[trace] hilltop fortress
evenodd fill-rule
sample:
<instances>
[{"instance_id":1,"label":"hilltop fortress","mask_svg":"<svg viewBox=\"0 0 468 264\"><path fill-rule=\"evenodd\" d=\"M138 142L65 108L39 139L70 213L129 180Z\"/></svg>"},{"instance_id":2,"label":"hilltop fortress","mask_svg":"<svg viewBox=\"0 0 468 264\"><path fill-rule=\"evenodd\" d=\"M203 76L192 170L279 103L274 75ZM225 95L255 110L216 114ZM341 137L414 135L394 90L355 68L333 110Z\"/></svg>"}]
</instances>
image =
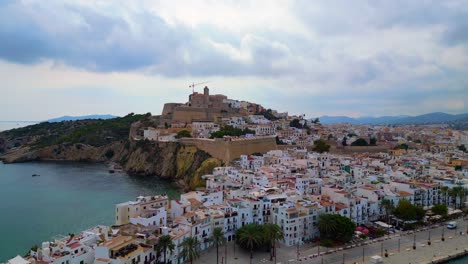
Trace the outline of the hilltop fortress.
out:
<instances>
[{"instance_id":1,"label":"hilltop fortress","mask_svg":"<svg viewBox=\"0 0 468 264\"><path fill-rule=\"evenodd\" d=\"M245 116L266 110L261 105L244 101L240 101L226 98L228 97L220 94L210 95L209 88L205 86L203 94L195 92L189 95L189 99L187 103L165 103L162 113L162 122L172 126L173 127L182 126L182 127L195 121L206 121L220 123L222 118L228 118L236 116Z\"/></svg>"}]
</instances>

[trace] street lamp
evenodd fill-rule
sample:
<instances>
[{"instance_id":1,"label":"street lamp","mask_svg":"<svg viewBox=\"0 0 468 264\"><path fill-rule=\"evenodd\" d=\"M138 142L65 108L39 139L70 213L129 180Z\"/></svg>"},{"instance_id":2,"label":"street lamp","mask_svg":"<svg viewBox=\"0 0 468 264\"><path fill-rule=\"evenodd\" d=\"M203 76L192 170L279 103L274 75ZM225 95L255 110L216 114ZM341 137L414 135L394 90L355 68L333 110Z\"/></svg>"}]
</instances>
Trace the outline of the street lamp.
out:
<instances>
[{"instance_id":1,"label":"street lamp","mask_svg":"<svg viewBox=\"0 0 468 264\"><path fill-rule=\"evenodd\" d=\"M442 234L441 241L445 241L444 233L445 225L443 225L442 228Z\"/></svg>"},{"instance_id":2,"label":"street lamp","mask_svg":"<svg viewBox=\"0 0 468 264\"><path fill-rule=\"evenodd\" d=\"M363 245L362 252L362 261L364 264L365 260L365 248Z\"/></svg>"},{"instance_id":3,"label":"street lamp","mask_svg":"<svg viewBox=\"0 0 468 264\"><path fill-rule=\"evenodd\" d=\"M415 251L416 247L416 234L414 234L413 244L413 248Z\"/></svg>"}]
</instances>

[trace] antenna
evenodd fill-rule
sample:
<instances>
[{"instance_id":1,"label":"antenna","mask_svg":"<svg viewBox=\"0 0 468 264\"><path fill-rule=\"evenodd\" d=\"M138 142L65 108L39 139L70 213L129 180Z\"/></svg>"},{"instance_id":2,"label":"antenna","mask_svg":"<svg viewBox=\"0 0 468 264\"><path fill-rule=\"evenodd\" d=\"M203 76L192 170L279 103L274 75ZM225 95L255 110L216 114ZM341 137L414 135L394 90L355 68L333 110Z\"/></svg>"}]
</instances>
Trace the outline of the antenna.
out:
<instances>
[{"instance_id":1,"label":"antenna","mask_svg":"<svg viewBox=\"0 0 468 264\"><path fill-rule=\"evenodd\" d=\"M198 85L209 83L208 80L207 82L195 83L197 84L193 83L190 85L189 84L189 88L192 88L192 93L194 93L194 87Z\"/></svg>"}]
</instances>

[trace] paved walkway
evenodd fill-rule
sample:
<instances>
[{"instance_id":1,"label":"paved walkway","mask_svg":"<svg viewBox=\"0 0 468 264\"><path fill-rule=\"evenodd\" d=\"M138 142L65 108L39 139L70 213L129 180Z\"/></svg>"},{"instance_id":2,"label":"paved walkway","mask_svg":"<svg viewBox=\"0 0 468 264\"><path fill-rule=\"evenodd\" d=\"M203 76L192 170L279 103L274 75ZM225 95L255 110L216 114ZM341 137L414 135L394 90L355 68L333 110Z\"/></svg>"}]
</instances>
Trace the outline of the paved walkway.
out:
<instances>
[{"instance_id":1,"label":"paved walkway","mask_svg":"<svg viewBox=\"0 0 468 264\"><path fill-rule=\"evenodd\" d=\"M367 241L341 248L328 249L324 247L319 248L311 244L305 244L299 248L280 246L277 250L278 252L276 262L279 264L335 264L370 263L370 257L383 254L386 249L390 257L383 257L383 263L396 264L409 263L413 264L418 263L428 263L446 256L451 255L468 250L468 236L466 232L468 229L468 220L458 219L458 230L449 230L442 226L435 226L416 232L400 233L377 240ZM219 249L219 264L246 264L250 261L248 252L241 249L231 241ZM216 264L216 249L213 247L205 251L202 251L200 258L194 263L199 264ZM269 252L254 252L253 264L274 263L274 260L270 262ZM445 241L440 241L443 233ZM412 249L415 240L416 249ZM427 245L430 238L431 245ZM224 260L227 253L227 262Z\"/></svg>"}]
</instances>

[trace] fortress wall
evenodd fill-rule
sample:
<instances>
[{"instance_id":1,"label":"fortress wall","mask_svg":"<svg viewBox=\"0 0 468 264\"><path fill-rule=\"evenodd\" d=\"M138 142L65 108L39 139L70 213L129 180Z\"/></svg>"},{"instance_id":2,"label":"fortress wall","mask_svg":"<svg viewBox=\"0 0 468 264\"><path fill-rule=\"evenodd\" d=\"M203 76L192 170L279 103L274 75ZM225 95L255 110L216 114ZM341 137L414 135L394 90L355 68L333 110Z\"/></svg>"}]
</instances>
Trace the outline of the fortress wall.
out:
<instances>
[{"instance_id":1,"label":"fortress wall","mask_svg":"<svg viewBox=\"0 0 468 264\"><path fill-rule=\"evenodd\" d=\"M250 139L240 139L236 140L228 141L224 139L202 139L184 138L179 141L184 145L195 146L200 149L208 153L213 157L223 160L227 165L233 160L239 158L243 154L264 153L270 150L276 149L276 142L274 137L257 137Z\"/></svg>"},{"instance_id":2,"label":"fortress wall","mask_svg":"<svg viewBox=\"0 0 468 264\"><path fill-rule=\"evenodd\" d=\"M191 123L193 119L206 119L208 118L207 113L204 108L186 107L176 107L174 110L172 120L182 122Z\"/></svg>"}]
</instances>

